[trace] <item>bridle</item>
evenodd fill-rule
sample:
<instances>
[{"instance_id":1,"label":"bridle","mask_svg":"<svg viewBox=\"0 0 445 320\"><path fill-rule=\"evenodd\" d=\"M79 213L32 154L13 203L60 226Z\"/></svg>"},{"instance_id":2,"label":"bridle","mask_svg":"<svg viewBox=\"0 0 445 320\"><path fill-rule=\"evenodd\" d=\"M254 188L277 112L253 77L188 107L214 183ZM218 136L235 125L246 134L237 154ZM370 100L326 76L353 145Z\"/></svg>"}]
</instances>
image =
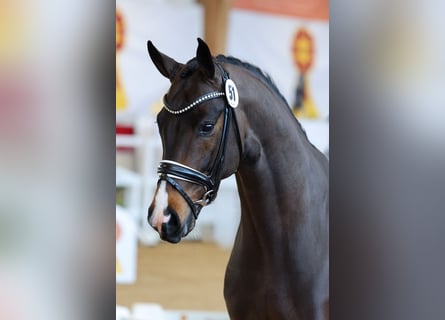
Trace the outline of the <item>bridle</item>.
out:
<instances>
[{"instance_id":1,"label":"bridle","mask_svg":"<svg viewBox=\"0 0 445 320\"><path fill-rule=\"evenodd\" d=\"M172 109L167 102L166 95L164 97L164 109L171 114L178 116L207 101L224 97L225 104L224 117L221 138L216 156L208 175L186 165L170 160L164 160L160 161L157 171L159 177L159 181L165 180L181 195L188 204L196 220L202 207L210 204L216 197L220 184L222 171L225 155L228 134L230 126L230 120L233 119L241 158L242 152L242 143L239 128L234 109L238 102L238 94L235 86L228 73L218 64L216 64L220 71L222 76L222 90L208 93L201 96L185 107L181 109L177 110ZM200 199L193 201L182 188L174 179L182 180L188 182L202 186L205 190ZM228 89L228 84L233 85L234 89ZM235 106L233 103L234 94L236 98Z\"/></svg>"}]
</instances>

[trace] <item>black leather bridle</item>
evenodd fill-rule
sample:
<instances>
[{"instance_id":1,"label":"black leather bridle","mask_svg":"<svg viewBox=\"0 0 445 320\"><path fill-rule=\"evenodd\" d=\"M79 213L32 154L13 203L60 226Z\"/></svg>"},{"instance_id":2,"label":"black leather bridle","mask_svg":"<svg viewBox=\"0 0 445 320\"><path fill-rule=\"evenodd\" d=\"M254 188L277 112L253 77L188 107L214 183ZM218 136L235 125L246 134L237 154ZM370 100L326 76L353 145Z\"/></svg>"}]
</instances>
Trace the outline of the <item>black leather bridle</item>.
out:
<instances>
[{"instance_id":1,"label":"black leather bridle","mask_svg":"<svg viewBox=\"0 0 445 320\"><path fill-rule=\"evenodd\" d=\"M195 219L197 219L201 208L211 203L216 197L220 185L222 170L224 162L228 134L230 126L230 120L233 119L240 152L240 159L242 154L242 146L238 123L236 118L235 111L229 104L225 87L226 81L231 81L227 72L218 64L216 64L222 75L222 91L210 92L199 97L193 102L184 108L177 110L172 109L167 102L166 95L164 97L164 109L170 113L178 116L209 100L224 97L225 110L224 111L224 119L220 143L219 142L218 150L209 174L206 174L183 164L170 160L164 160L160 161L157 171L159 177L159 181L164 180L168 182L174 189L178 191L190 207ZM202 186L205 191L200 199L193 201L175 180L178 179Z\"/></svg>"}]
</instances>

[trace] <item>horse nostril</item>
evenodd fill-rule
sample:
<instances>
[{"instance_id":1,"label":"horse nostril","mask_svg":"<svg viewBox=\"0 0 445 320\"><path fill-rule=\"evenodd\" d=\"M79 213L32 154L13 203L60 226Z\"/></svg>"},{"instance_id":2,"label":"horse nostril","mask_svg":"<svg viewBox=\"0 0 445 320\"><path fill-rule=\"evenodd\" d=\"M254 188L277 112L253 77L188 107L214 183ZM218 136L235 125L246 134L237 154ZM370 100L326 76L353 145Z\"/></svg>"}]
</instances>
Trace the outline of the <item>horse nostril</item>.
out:
<instances>
[{"instance_id":1,"label":"horse nostril","mask_svg":"<svg viewBox=\"0 0 445 320\"><path fill-rule=\"evenodd\" d=\"M179 215L178 214L175 210L168 206L165 211L164 213L165 219L165 224L169 226L169 228L174 229L179 228L181 224L180 221Z\"/></svg>"},{"instance_id":2,"label":"horse nostril","mask_svg":"<svg viewBox=\"0 0 445 320\"><path fill-rule=\"evenodd\" d=\"M164 212L165 221L162 226L161 238L170 242L175 243L179 242L181 238L181 223L180 218L178 214L173 208L167 207Z\"/></svg>"}]
</instances>

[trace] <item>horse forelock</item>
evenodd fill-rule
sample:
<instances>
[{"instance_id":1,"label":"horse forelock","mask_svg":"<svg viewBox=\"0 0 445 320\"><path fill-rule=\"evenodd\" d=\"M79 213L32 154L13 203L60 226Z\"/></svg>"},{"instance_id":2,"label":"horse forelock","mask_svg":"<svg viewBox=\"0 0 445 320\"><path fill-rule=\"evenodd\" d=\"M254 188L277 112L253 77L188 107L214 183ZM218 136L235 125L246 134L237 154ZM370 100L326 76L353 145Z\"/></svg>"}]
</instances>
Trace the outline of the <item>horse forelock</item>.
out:
<instances>
[{"instance_id":1,"label":"horse forelock","mask_svg":"<svg viewBox=\"0 0 445 320\"><path fill-rule=\"evenodd\" d=\"M191 76L198 68L198 64L196 58L193 58L186 63L180 75L181 79L185 79Z\"/></svg>"}]
</instances>

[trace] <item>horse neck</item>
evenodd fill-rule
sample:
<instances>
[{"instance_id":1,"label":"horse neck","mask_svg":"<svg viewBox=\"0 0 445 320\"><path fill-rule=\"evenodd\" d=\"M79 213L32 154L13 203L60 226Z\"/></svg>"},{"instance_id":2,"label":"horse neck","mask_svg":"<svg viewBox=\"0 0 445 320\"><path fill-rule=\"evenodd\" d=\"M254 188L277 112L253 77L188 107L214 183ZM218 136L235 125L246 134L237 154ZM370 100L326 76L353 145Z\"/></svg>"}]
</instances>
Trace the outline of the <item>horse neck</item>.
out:
<instances>
[{"instance_id":1,"label":"horse neck","mask_svg":"<svg viewBox=\"0 0 445 320\"><path fill-rule=\"evenodd\" d=\"M237 174L237 184L240 195L242 212L241 221L240 236L246 235L245 239L252 239L263 248L272 251L277 243L289 243L289 240L295 239L299 236L294 234L299 228L313 219L308 217L313 205L313 191L324 187L319 179L324 166L321 153L310 144L300 126L290 113L287 105L267 84L260 80L249 81L251 96L246 94L242 108L249 124L249 131L246 143L246 149L252 148L248 144L254 144L259 156L255 161L245 160L240 163ZM261 96L256 96L257 92L261 92Z\"/></svg>"}]
</instances>

